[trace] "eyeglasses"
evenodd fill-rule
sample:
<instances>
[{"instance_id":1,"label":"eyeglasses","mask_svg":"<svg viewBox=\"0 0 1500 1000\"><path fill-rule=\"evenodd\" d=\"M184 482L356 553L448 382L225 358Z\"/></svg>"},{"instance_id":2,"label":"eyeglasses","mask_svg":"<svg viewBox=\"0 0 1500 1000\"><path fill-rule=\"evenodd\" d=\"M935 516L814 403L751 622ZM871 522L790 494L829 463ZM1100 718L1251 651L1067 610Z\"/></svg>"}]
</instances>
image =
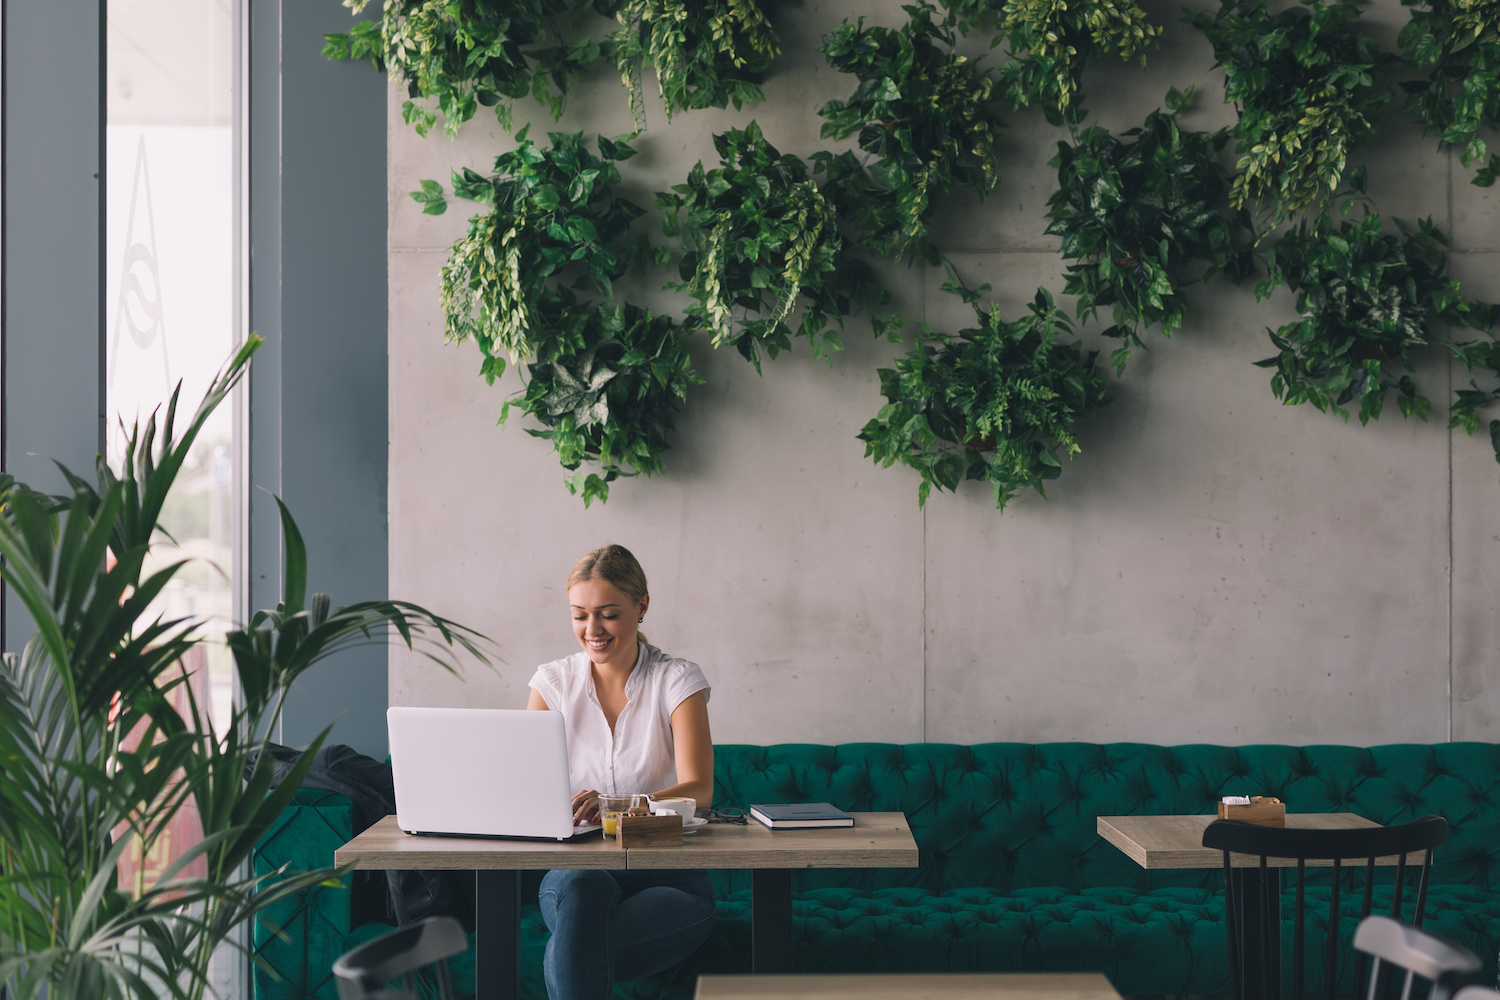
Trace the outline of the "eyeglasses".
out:
<instances>
[{"instance_id":1,"label":"eyeglasses","mask_svg":"<svg viewBox=\"0 0 1500 1000\"><path fill-rule=\"evenodd\" d=\"M724 807L709 810L707 818L709 823L715 823L741 825L746 825L748 821L747 815L743 809L732 807Z\"/></svg>"}]
</instances>

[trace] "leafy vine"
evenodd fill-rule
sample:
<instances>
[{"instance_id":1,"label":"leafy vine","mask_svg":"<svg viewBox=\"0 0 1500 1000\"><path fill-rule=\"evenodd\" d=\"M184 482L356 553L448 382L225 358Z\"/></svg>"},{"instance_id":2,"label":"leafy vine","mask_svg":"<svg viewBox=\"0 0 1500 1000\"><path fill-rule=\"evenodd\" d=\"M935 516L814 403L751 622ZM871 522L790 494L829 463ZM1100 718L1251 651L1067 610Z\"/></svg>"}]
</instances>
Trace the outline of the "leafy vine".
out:
<instances>
[{"instance_id":1,"label":"leafy vine","mask_svg":"<svg viewBox=\"0 0 1500 1000\"><path fill-rule=\"evenodd\" d=\"M927 239L927 223L936 201L957 185L966 185L983 196L996 185L995 146L1004 125L994 107L994 80L974 62L953 51L955 37L950 26L932 21L937 9L923 2L905 7L910 19L901 29L865 28L863 18L852 24L846 21L823 38L820 48L832 69L853 74L860 83L849 99L829 101L820 110L824 138L842 139L857 132L860 150L879 158L868 169L851 153L815 153L815 169L828 177L825 187L862 243L879 253L895 257L919 255L936 264L940 256Z\"/></svg>"},{"instance_id":2,"label":"leafy vine","mask_svg":"<svg viewBox=\"0 0 1500 1000\"><path fill-rule=\"evenodd\" d=\"M403 119L424 137L442 113L444 131L451 136L483 106L493 107L498 120L508 132L512 126L511 101L529 94L549 107L554 117L562 116L571 79L581 74L600 54L599 43L591 37L571 38L566 22L573 9L563 0L384 0L381 19L357 22L349 33L326 33L323 54L332 59L366 59L397 76L410 94L402 106ZM343 0L358 15L371 0ZM609 0L596 0L597 13L607 13ZM418 98L435 98L436 109L416 102Z\"/></svg>"},{"instance_id":3,"label":"leafy vine","mask_svg":"<svg viewBox=\"0 0 1500 1000\"><path fill-rule=\"evenodd\" d=\"M1414 4L1410 22L1401 31L1398 42L1402 58L1412 68L1429 70L1427 79L1401 83L1407 94L1404 111L1422 123L1424 134L1438 137L1441 144L1459 147L1461 163L1468 168L1475 160L1484 165L1472 182L1481 186L1492 185L1500 168L1500 155L1490 153L1480 129L1500 129L1500 7L1483 0L1423 0Z\"/></svg>"},{"instance_id":4,"label":"leafy vine","mask_svg":"<svg viewBox=\"0 0 1500 1000\"><path fill-rule=\"evenodd\" d=\"M1355 404L1361 424L1380 417L1387 394L1394 388L1401 415L1426 418L1432 406L1413 381L1411 350L1433 342L1428 328L1435 320L1485 330L1495 323L1500 307L1461 299L1459 283L1446 274L1445 236L1425 218L1414 231L1396 219L1399 235L1385 231L1381 216L1371 210L1361 219L1336 223L1327 214L1301 223L1278 242L1272 253L1273 273L1256 290L1261 299L1283 282L1295 293L1299 320L1268 332L1279 353L1256 364L1273 370L1272 391L1287 405L1307 403L1348 420L1348 404ZM1463 361L1467 345L1438 341Z\"/></svg>"},{"instance_id":5,"label":"leafy vine","mask_svg":"<svg viewBox=\"0 0 1500 1000\"><path fill-rule=\"evenodd\" d=\"M1058 142L1059 154L1050 162L1057 168L1059 188L1049 201L1049 234L1060 236L1062 256L1079 262L1069 266L1065 292L1079 297L1077 312L1080 318L1095 316L1100 306L1112 307L1114 325L1102 332L1125 341L1110 357L1117 373L1123 372L1134 346L1142 346L1138 328L1155 325L1168 338L1181 326L1189 306L1182 289L1188 264L1203 263L1194 280L1206 280L1223 270L1236 282L1253 271L1251 253L1238 236L1249 220L1225 214L1221 207L1228 183L1214 155L1229 141L1227 129L1212 133L1181 129L1177 114L1191 100L1191 87L1186 93L1173 89L1168 96L1169 114L1153 110L1142 127L1130 129L1119 138L1097 124L1084 129L1073 142Z\"/></svg>"},{"instance_id":6,"label":"leafy vine","mask_svg":"<svg viewBox=\"0 0 1500 1000\"><path fill-rule=\"evenodd\" d=\"M1270 202L1273 223L1282 221L1337 191L1346 173L1349 153L1356 143L1375 132L1374 120L1391 94L1375 82L1375 75L1390 59L1372 40L1354 28L1361 11L1355 0L1307 0L1273 15L1262 0L1223 0L1216 13L1196 12L1187 16L1212 42L1217 62L1226 72L1225 100L1239 107L1239 120L1233 131L1240 157L1230 195L1232 207Z\"/></svg>"},{"instance_id":7,"label":"leafy vine","mask_svg":"<svg viewBox=\"0 0 1500 1000\"><path fill-rule=\"evenodd\" d=\"M840 232L833 207L810 177L805 163L794 155L781 153L765 139L757 123L713 136L722 166L705 171L701 161L691 170L687 182L657 196L665 234L679 239L681 283L671 287L689 292L696 301L690 309L712 333L714 346L732 345L759 369L761 349L773 358L791 346L790 316L799 303L804 307L795 334L809 339L815 358L842 347L839 332L828 325L831 316L842 326L842 317L885 302L886 295L866 263L851 257L849 242Z\"/></svg>"},{"instance_id":8,"label":"leafy vine","mask_svg":"<svg viewBox=\"0 0 1500 1000\"><path fill-rule=\"evenodd\" d=\"M482 373L492 380L504 372L506 362L536 351L548 328L538 322L535 305L563 279L571 277L575 287L591 286L606 299L613 297L613 281L652 255L645 236L628 241L628 229L644 210L611 191L621 181L616 163L636 154L627 141L598 137L599 158L582 146L582 134L549 133L551 147L541 148L521 129L518 147L496 158L492 177L468 169L452 173L454 194L489 205L490 211L471 217L467 234L453 245L441 275L441 301L445 316L445 335L453 343L473 338L486 357ZM412 194L431 213L440 214L446 206L439 184L424 180L423 190Z\"/></svg>"},{"instance_id":9,"label":"leafy vine","mask_svg":"<svg viewBox=\"0 0 1500 1000\"><path fill-rule=\"evenodd\" d=\"M1058 336L1073 333L1067 318L1043 288L1029 305L1030 315L1007 324L994 304L986 312L976 305L978 294L960 286L950 272L943 288L961 295L974 309L980 326L947 336L921 324L917 346L897 361L895 369L880 369L881 391L888 401L858 435L866 444L866 455L885 468L899 462L916 470L922 476L917 496L921 507L934 487L956 491L962 480L990 481L999 511L1028 488L1045 497L1045 483L1062 475L1062 458L1080 454L1075 425L1111 401L1111 390L1104 375L1094 370L1096 351L1085 355L1078 341L1062 343Z\"/></svg>"},{"instance_id":10,"label":"leafy vine","mask_svg":"<svg viewBox=\"0 0 1500 1000\"><path fill-rule=\"evenodd\" d=\"M537 305L538 320L550 333L538 348L536 360L527 366L528 380L504 404L499 421L504 424L513 405L537 420L546 428L527 432L551 442L561 465L574 473L565 480L569 492L581 496L586 507L595 499L607 503L611 483L623 476L664 472L662 453L667 450L676 415L691 385L702 384L673 320L630 304L594 307L579 303L566 287L546 297ZM599 464L597 472L582 463L587 461Z\"/></svg>"},{"instance_id":11,"label":"leafy vine","mask_svg":"<svg viewBox=\"0 0 1500 1000\"><path fill-rule=\"evenodd\" d=\"M641 82L643 65L654 67L669 123L675 111L709 107L724 108L731 102L738 111L744 103L763 100L759 80L779 52L779 40L770 18L770 4L759 0L623 0L615 13L621 27L610 37L608 48L628 93L636 130L645 129Z\"/></svg>"},{"instance_id":12,"label":"leafy vine","mask_svg":"<svg viewBox=\"0 0 1500 1000\"><path fill-rule=\"evenodd\" d=\"M1093 61L1114 56L1127 61L1137 56L1145 63L1144 47L1158 42L1163 28L1150 22L1144 10L1133 0L942 0L952 24L964 34L979 26L999 26L991 47L1007 42L1012 56L998 67L1003 96L1013 108L1040 104L1055 124L1081 121L1078 104L1082 73Z\"/></svg>"}]
</instances>

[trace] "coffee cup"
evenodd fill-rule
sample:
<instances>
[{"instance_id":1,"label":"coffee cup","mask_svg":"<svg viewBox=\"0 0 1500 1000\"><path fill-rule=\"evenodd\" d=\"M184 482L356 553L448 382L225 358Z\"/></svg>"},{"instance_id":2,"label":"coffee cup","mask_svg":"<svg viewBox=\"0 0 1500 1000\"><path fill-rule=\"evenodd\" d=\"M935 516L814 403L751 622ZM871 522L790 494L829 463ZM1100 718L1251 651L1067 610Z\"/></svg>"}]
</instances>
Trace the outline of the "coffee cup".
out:
<instances>
[{"instance_id":1,"label":"coffee cup","mask_svg":"<svg viewBox=\"0 0 1500 1000\"><path fill-rule=\"evenodd\" d=\"M651 805L654 813L666 810L677 813L682 819L684 826L694 816L697 804L695 799L682 797L651 798Z\"/></svg>"}]
</instances>

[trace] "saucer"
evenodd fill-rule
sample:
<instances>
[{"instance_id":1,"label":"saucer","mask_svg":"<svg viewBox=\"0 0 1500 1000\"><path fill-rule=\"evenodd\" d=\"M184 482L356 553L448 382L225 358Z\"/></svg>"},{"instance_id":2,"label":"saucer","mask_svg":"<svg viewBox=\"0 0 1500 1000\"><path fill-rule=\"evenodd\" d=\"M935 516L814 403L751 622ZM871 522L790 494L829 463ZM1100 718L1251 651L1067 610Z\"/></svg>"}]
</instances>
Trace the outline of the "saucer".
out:
<instances>
[{"instance_id":1,"label":"saucer","mask_svg":"<svg viewBox=\"0 0 1500 1000\"><path fill-rule=\"evenodd\" d=\"M708 823L707 817L693 817L684 821L682 834L687 835L693 833Z\"/></svg>"}]
</instances>

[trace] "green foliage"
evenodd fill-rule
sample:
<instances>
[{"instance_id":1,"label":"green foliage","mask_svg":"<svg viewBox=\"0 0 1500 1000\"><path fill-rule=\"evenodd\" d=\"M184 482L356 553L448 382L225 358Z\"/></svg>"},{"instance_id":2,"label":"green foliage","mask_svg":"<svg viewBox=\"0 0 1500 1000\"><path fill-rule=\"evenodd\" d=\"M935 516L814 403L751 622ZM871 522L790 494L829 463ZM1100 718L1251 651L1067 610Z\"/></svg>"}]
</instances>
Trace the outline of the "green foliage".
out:
<instances>
[{"instance_id":1,"label":"green foliage","mask_svg":"<svg viewBox=\"0 0 1500 1000\"><path fill-rule=\"evenodd\" d=\"M1125 340L1110 358L1118 374L1128 362L1133 345L1141 345L1139 327L1156 325L1167 338L1182 324L1189 304L1182 290L1187 264L1204 261L1200 281L1226 270L1235 281L1251 272L1250 251L1237 239L1241 222L1219 209L1227 186L1215 156L1228 140L1227 129L1214 133L1181 130L1176 113L1191 97L1173 90L1169 96L1170 115L1154 110L1143 125L1116 137L1098 125L1083 130L1074 143L1062 142L1051 164L1058 169L1059 188L1049 201L1049 234L1060 236L1062 256L1079 262L1069 266L1065 292L1079 297L1078 316L1092 317L1100 306L1113 307L1113 325L1103 333Z\"/></svg>"},{"instance_id":2,"label":"green foliage","mask_svg":"<svg viewBox=\"0 0 1500 1000\"><path fill-rule=\"evenodd\" d=\"M1473 182L1483 187L1492 184L1500 167L1500 155L1491 154L1479 130L1500 128L1500 5L1491 0L1402 0L1413 8L1410 21L1399 34L1399 49L1404 60L1411 68L1430 71L1426 79L1401 83L1407 95L1404 111L1422 123L1424 134L1437 136L1441 145L1459 146L1461 161L1466 168L1476 160L1485 165Z\"/></svg>"},{"instance_id":3,"label":"green foliage","mask_svg":"<svg viewBox=\"0 0 1500 1000\"><path fill-rule=\"evenodd\" d=\"M935 263L939 255L926 239L928 220L936 202L956 185L967 185L982 196L996 185L995 146L1004 123L998 118L993 101L994 82L975 62L953 52L954 36L950 26L933 23L934 8L925 2L903 8L910 18L901 29L864 28L863 18L853 24L846 21L823 38L820 48L832 69L853 74L860 83L847 101L829 101L820 110L823 137L841 139L857 132L860 150L879 158L868 170L851 154L815 153L816 169L827 175L826 190L863 245L883 254L897 257L918 254Z\"/></svg>"},{"instance_id":4,"label":"green foliage","mask_svg":"<svg viewBox=\"0 0 1500 1000\"><path fill-rule=\"evenodd\" d=\"M1401 414L1426 419L1432 403L1417 392L1410 351L1430 342L1430 325L1436 320L1483 329L1493 324L1497 308L1460 298L1458 282L1446 275L1445 237L1425 218L1414 232L1397 220L1400 235L1385 232L1380 215L1369 211L1361 220L1336 223L1326 215L1301 223L1278 242L1272 254L1273 273L1257 290L1262 299L1282 282L1295 292L1300 319L1269 333L1279 353L1256 364L1273 369L1272 390L1287 405L1307 403L1348 420L1347 404L1357 404L1360 423L1380 417L1388 390L1395 388ZM1444 345L1461 357L1464 345Z\"/></svg>"},{"instance_id":5,"label":"green foliage","mask_svg":"<svg viewBox=\"0 0 1500 1000\"><path fill-rule=\"evenodd\" d=\"M766 140L754 120L744 130L734 129L713 136L722 166L707 171L700 160L691 171L686 182L656 196L666 236L679 238L681 283L670 287L688 291L697 302L689 310L711 330L715 347L731 344L759 369L762 348L772 359L791 346L790 318L799 301L804 307L795 334L808 338L816 358L841 347L840 335L827 322L884 302L887 296L866 263L849 258L850 244L840 232L833 208L809 177L805 162L792 154L782 154Z\"/></svg>"},{"instance_id":6,"label":"green foliage","mask_svg":"<svg viewBox=\"0 0 1500 1000\"><path fill-rule=\"evenodd\" d=\"M506 402L500 419L503 425L512 405L540 421L546 429L527 432L551 441L562 466L576 473L565 481L571 494L581 494L586 507L596 498L607 503L610 483L623 476L660 473L675 417L690 385L702 384L673 320L627 303L613 308L584 307L564 288L539 304L540 319L551 332L528 367L529 381ZM581 467L585 461L598 463L598 472Z\"/></svg>"},{"instance_id":7,"label":"green foliage","mask_svg":"<svg viewBox=\"0 0 1500 1000\"><path fill-rule=\"evenodd\" d=\"M621 26L610 38L607 47L629 93L630 106L637 131L646 128L640 84L644 64L654 67L669 122L675 111L711 107L723 109L732 101L736 109L764 98L758 84L762 75L779 52L779 41L769 18L774 11L770 3L757 0L622 0L615 14Z\"/></svg>"},{"instance_id":8,"label":"green foliage","mask_svg":"<svg viewBox=\"0 0 1500 1000\"><path fill-rule=\"evenodd\" d=\"M633 262L644 263L651 250L644 236L632 242L626 237L632 221L642 215L642 208L612 193L620 178L616 163L635 154L625 140L598 139L599 158L582 146L582 134L550 133L551 147L543 148L526 138L525 128L518 135L518 147L496 158L493 175L487 178L471 170L453 171L454 194L491 205L489 211L471 218L467 234L453 245L441 276L441 300L445 315L445 334L450 341L475 340L486 358L482 372L491 382L522 354L532 354L548 335L545 324L538 326L536 311L550 290L570 279L574 288L591 287L608 300L613 295L613 283ZM434 206L426 186L435 182L423 182L424 192L412 195Z\"/></svg>"},{"instance_id":9,"label":"green foliage","mask_svg":"<svg viewBox=\"0 0 1500 1000\"><path fill-rule=\"evenodd\" d=\"M1239 108L1239 120L1233 131L1240 157L1229 201L1237 209L1251 202L1269 206L1275 223L1308 209L1315 201L1334 194L1345 177L1350 149L1374 131L1374 120L1391 95L1374 81L1376 73L1391 58L1354 26L1361 10L1354 0L1306 0L1272 16L1263 0L1223 0L1217 13L1198 12L1187 16L1212 42L1218 63L1226 72L1226 100Z\"/></svg>"},{"instance_id":10,"label":"green foliage","mask_svg":"<svg viewBox=\"0 0 1500 1000\"><path fill-rule=\"evenodd\" d=\"M445 131L450 137L476 113L478 106L492 107L505 130L511 129L511 102L529 93L559 118L564 110L570 79L581 74L601 53L597 40L587 37L570 39L565 28L573 11L564 0L384 0L381 20L358 22L349 34L326 34L323 54L332 59L363 58L397 75L412 99L403 103L403 118L425 137L441 112ZM343 0L358 14L370 0ZM436 110L415 100L435 98Z\"/></svg>"},{"instance_id":11,"label":"green foliage","mask_svg":"<svg viewBox=\"0 0 1500 1000\"><path fill-rule=\"evenodd\" d=\"M919 471L919 505L924 505L932 486L955 491L963 478L992 482L997 510L1030 487L1045 497L1044 483L1062 475L1061 457L1077 455L1081 449L1074 432L1077 423L1108 403L1111 395L1105 376L1094 370L1095 352L1084 355L1079 342L1059 343L1059 335L1073 332L1065 314L1055 307L1049 293L1040 288L1029 308L1032 315L1007 324L995 305L985 312L974 306L981 327L962 330L955 336L936 334L923 324L917 346L896 362L896 369L879 369L885 405L858 435L866 444L866 455L885 468L899 462ZM951 273L943 288L958 292L972 305L978 296L959 287Z\"/></svg>"},{"instance_id":12,"label":"green foliage","mask_svg":"<svg viewBox=\"0 0 1500 1000\"><path fill-rule=\"evenodd\" d=\"M179 439L175 391L163 417L131 428L120 474L99 459L92 483L63 468L71 493L45 496L0 473L0 576L37 626L34 637L0 664L0 859L0 982L16 1000L82 998L195 1000L210 989L208 964L215 947L236 942L236 928L308 888L330 882L350 866L245 877L241 866L298 789L327 728L275 789L266 734L273 733L292 685L320 661L389 628L409 646L417 639L440 640L432 659L452 670L448 649L458 644L483 661L468 631L411 604L382 600L333 609L328 594L307 595L307 548L284 505L284 600L226 635L240 689L227 729L218 730L186 681L184 661L205 639L203 617L163 618L153 604L187 562L147 570L170 489L205 421L243 375L260 338L252 338L220 373ZM118 883L117 861L133 844L149 857L181 811L193 807L204 836L138 895ZM187 873L196 860L206 874Z\"/></svg>"},{"instance_id":13,"label":"green foliage","mask_svg":"<svg viewBox=\"0 0 1500 1000\"><path fill-rule=\"evenodd\" d=\"M950 23L966 34L976 26L998 25L999 31L992 44L1007 43L1013 56L999 67L1002 93L1009 104L1017 108L1039 103L1055 123L1082 120L1077 104L1082 73L1093 61L1114 56L1126 61L1138 55L1144 65L1144 47L1158 42L1163 28L1150 23L1144 10L1133 0L943 0Z\"/></svg>"},{"instance_id":14,"label":"green foliage","mask_svg":"<svg viewBox=\"0 0 1500 1000\"><path fill-rule=\"evenodd\" d=\"M1480 411L1500 398L1500 384L1487 389L1480 387L1477 381L1471 380L1467 389L1456 389L1450 412L1449 428L1462 428L1471 436L1480 428ZM1484 370L1492 379L1500 379L1500 341L1490 339L1461 344L1454 353L1467 371ZM1500 463L1500 420L1493 419L1489 422L1488 429L1497 463ZM1500 322L1500 306L1489 305L1487 314L1481 314L1488 327ZM1479 326L1478 321L1469 325Z\"/></svg>"}]
</instances>

